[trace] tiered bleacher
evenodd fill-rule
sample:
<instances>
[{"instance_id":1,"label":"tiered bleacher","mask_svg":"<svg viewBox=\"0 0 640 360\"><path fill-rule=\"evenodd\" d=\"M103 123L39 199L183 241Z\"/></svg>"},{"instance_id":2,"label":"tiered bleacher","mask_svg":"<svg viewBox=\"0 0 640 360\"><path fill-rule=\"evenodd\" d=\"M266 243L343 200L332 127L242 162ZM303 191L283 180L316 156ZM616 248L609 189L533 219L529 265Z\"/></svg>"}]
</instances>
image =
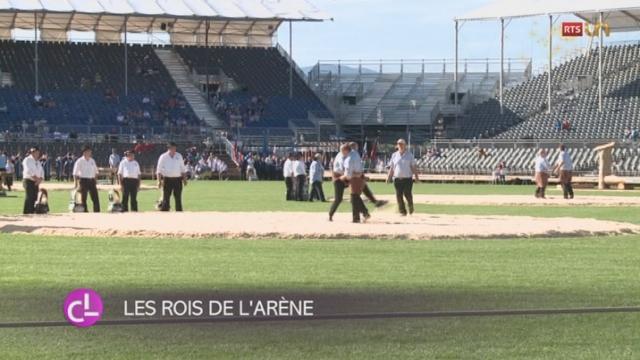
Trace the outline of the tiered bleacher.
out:
<instances>
[{"instance_id":1,"label":"tiered bleacher","mask_svg":"<svg viewBox=\"0 0 640 360\"><path fill-rule=\"evenodd\" d=\"M636 128L640 126L640 87L638 77L640 70L640 45L618 45L603 48L603 84L604 110L601 114L598 110L598 50L592 50L565 63L552 70L552 112L547 114L547 73L541 74L526 82L504 91L504 115L500 114L499 102L496 98L468 109L462 127L461 138L537 139L619 139L627 128ZM562 126L566 121L568 128Z\"/></svg>"},{"instance_id":2,"label":"tiered bleacher","mask_svg":"<svg viewBox=\"0 0 640 360\"><path fill-rule=\"evenodd\" d=\"M424 171L430 174L454 174L477 175L490 175L497 170L500 164L504 165L507 175L531 175L534 171L534 161L538 148L490 148L472 147L470 148L445 148L433 149L423 156L418 162L418 166ZM616 148L613 153L615 173L619 175L630 175L637 176L640 172L640 149L636 146ZM598 168L597 153L591 148L585 147L581 148L569 148L574 164L576 174L595 174ZM556 163L559 153L558 148L549 148L549 160L552 164Z\"/></svg>"},{"instance_id":3,"label":"tiered bleacher","mask_svg":"<svg viewBox=\"0 0 640 360\"><path fill-rule=\"evenodd\" d=\"M35 90L34 43L28 42L2 41L0 45L0 72L10 73L13 85L0 88L0 127L18 132L62 133L117 133L121 131L140 133L178 131L189 125L196 126L200 123L169 74L155 54L151 46L129 46L128 51L128 97L124 93L124 45L85 43L63 43L43 42L38 45L39 69L39 93Z\"/></svg>"},{"instance_id":4,"label":"tiered bleacher","mask_svg":"<svg viewBox=\"0 0 640 360\"><path fill-rule=\"evenodd\" d=\"M177 47L176 51L193 71L200 74L209 73L221 73L235 81L237 88L231 91L217 93L211 100L212 106L231 126L269 128L286 130L289 126L289 121L295 121L299 126L314 127L309 120L309 111L318 117L331 118L331 114L298 73L294 71L293 82L293 98L289 98L289 80L290 62L276 48L240 47L221 46L208 48L202 47Z\"/></svg>"}]
</instances>

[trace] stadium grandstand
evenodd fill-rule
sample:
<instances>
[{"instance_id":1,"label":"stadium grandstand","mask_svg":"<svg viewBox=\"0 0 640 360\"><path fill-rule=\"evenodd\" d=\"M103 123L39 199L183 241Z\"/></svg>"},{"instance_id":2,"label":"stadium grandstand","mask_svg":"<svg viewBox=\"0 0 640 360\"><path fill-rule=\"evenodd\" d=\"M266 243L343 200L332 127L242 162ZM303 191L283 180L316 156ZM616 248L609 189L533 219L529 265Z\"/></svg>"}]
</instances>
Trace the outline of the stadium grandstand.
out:
<instances>
[{"instance_id":1,"label":"stadium grandstand","mask_svg":"<svg viewBox=\"0 0 640 360\"><path fill-rule=\"evenodd\" d=\"M3 140L76 143L123 143L125 147L135 142L158 143L171 139L190 144L202 144L204 140L220 141L220 148L229 149L230 138L237 143L270 142L279 137L284 144L291 145L300 130L316 131L318 118L332 125L332 114L308 87L302 73L284 48L274 42L274 35L281 25L287 23L291 32L293 22L329 20L329 16L304 0L231 2L213 0L205 2L122 1L105 3L97 1L63 2L46 0L38 3L27 1L0 5L0 125ZM132 43L130 37L146 33L151 43ZM25 30L33 36L24 40ZM58 144L51 148L63 151ZM22 38L15 34L20 29ZM65 146L74 150L76 145Z\"/></svg>"},{"instance_id":2,"label":"stadium grandstand","mask_svg":"<svg viewBox=\"0 0 640 360\"><path fill-rule=\"evenodd\" d=\"M326 20L330 17L305 1L246 1L245 5L211 0L194 9L183 2L119 2L106 7L99 2L63 5L56 2L0 9L0 128L6 132L2 136L20 146L20 139L52 142L50 154L90 141L105 151L135 144L157 144L171 139L202 148L211 148L235 170L242 161L237 152L273 153L305 148L333 152L341 140L358 140L371 158L386 159L385 146L400 137L407 138L420 159L421 169L428 174L491 174L502 164L511 175L531 174L534 150L541 147L553 149L564 142L578 159L578 173L595 174L598 164L594 147L613 141L618 143L613 155L617 175L640 174L640 154L636 146L640 138L640 43L606 43L605 33L637 29L633 6L615 2L603 8L589 2L575 6L529 0L517 6L499 0L454 19L456 40L454 59L322 60L302 71L292 59L291 42L288 51L274 40L274 34L285 23ZM549 63L544 72L534 72L531 58L504 58L504 41L499 59L458 58L460 24L471 21L494 21L502 24L503 41L506 20L540 15L549 18L550 41L559 16L573 16L599 25L587 47L559 64L553 61L553 45L549 40ZM165 37L154 44L132 43L128 37L136 33L150 34L150 38ZM15 29L34 31L31 41L18 40ZM75 42L71 32L89 33L91 42ZM491 156L477 159L480 149Z\"/></svg>"}]
</instances>

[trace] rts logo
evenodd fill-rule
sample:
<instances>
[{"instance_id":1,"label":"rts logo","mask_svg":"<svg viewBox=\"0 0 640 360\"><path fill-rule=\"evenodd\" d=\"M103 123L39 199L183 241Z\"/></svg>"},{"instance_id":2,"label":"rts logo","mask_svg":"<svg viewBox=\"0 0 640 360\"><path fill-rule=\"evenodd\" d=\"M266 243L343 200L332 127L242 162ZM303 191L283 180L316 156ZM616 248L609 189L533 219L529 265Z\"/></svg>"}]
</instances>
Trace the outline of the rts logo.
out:
<instances>
[{"instance_id":1,"label":"rts logo","mask_svg":"<svg viewBox=\"0 0 640 360\"><path fill-rule=\"evenodd\" d=\"M562 25L562 36L565 37L582 37L584 33L584 24L581 22L563 22Z\"/></svg>"},{"instance_id":2,"label":"rts logo","mask_svg":"<svg viewBox=\"0 0 640 360\"><path fill-rule=\"evenodd\" d=\"M100 320L103 312L103 305L102 300L99 294L93 290L84 288L74 290L68 294L65 300L63 309L65 317L69 323L79 328L90 327Z\"/></svg>"}]
</instances>

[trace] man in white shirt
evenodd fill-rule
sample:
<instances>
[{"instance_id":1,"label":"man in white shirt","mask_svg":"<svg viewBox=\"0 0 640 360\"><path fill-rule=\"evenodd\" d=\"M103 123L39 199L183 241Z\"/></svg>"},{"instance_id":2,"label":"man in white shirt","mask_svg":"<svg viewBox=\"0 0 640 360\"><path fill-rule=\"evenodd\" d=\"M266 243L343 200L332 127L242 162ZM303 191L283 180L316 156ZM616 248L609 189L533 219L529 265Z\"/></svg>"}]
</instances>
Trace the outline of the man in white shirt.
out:
<instances>
[{"instance_id":1,"label":"man in white shirt","mask_svg":"<svg viewBox=\"0 0 640 360\"><path fill-rule=\"evenodd\" d=\"M129 198L131 211L137 212L138 210L137 194L140 188L141 172L139 164L135 159L135 155L133 151L125 151L125 159L123 159L119 165L118 171L119 183L121 187L123 212L127 212L129 209Z\"/></svg>"},{"instance_id":2,"label":"man in white shirt","mask_svg":"<svg viewBox=\"0 0 640 360\"><path fill-rule=\"evenodd\" d=\"M407 150L407 145L404 139L399 139L397 142L398 151L393 154L390 161L390 169L388 174L387 183L393 181L395 189L399 210L402 216L406 216L408 206L408 213L413 215L414 209L412 190L413 186L413 176L417 182L419 179L415 158L411 152ZM407 202L405 207L405 197Z\"/></svg>"},{"instance_id":3,"label":"man in white shirt","mask_svg":"<svg viewBox=\"0 0 640 360\"><path fill-rule=\"evenodd\" d=\"M560 153L556 166L555 170L559 172L559 181L563 189L564 199L574 199L574 192L572 186L572 173L574 169L573 161L570 154L567 150L565 145L560 145L559 149Z\"/></svg>"},{"instance_id":4,"label":"man in white shirt","mask_svg":"<svg viewBox=\"0 0 640 360\"><path fill-rule=\"evenodd\" d=\"M40 162L41 152L36 146L29 151L30 155L25 158L22 163L23 186L26 192L23 210L23 214L35 214L35 204L39 190L39 187L44 178L44 171Z\"/></svg>"},{"instance_id":5,"label":"man in white shirt","mask_svg":"<svg viewBox=\"0 0 640 360\"><path fill-rule=\"evenodd\" d=\"M164 153L159 157L156 170L158 181L158 187L163 189L163 198L161 206L161 211L169 211L170 207L170 200L172 193L175 199L176 211L183 212L182 199L182 192L183 188L187 183L186 172L187 172L184 160L181 154L177 152L177 145L172 142L168 144L168 151Z\"/></svg>"},{"instance_id":6,"label":"man in white shirt","mask_svg":"<svg viewBox=\"0 0 640 360\"><path fill-rule=\"evenodd\" d=\"M117 154L117 150L113 147L111 155L109 157L109 163L111 182L112 186L114 184L117 177L117 172L121 161L121 157Z\"/></svg>"},{"instance_id":7,"label":"man in white shirt","mask_svg":"<svg viewBox=\"0 0 640 360\"><path fill-rule=\"evenodd\" d=\"M76 189L79 189L81 196L81 201L85 211L88 212L87 201L87 194L90 195L93 206L93 212L100 213L100 204L97 186L98 168L95 161L92 157L92 149L88 146L84 146L82 152L82 156L77 159L74 165L73 172Z\"/></svg>"},{"instance_id":8,"label":"man in white shirt","mask_svg":"<svg viewBox=\"0 0 640 360\"><path fill-rule=\"evenodd\" d=\"M322 165L322 155L317 153L314 157L314 161L311 163L309 173L309 179L311 190L309 197L309 201L316 199L322 202L326 202L322 186L324 174L324 168Z\"/></svg>"},{"instance_id":9,"label":"man in white shirt","mask_svg":"<svg viewBox=\"0 0 640 360\"><path fill-rule=\"evenodd\" d=\"M345 181L348 181L351 192L351 197L353 221L355 223L360 223L360 215L362 214L365 221L369 219L370 215L361 197L362 192L365 184L364 176L364 169L361 157L357 151L351 150L348 146L343 150L344 164L344 174L341 178Z\"/></svg>"},{"instance_id":10,"label":"man in white shirt","mask_svg":"<svg viewBox=\"0 0 640 360\"><path fill-rule=\"evenodd\" d=\"M347 182L341 178L344 174L344 155L349 153L350 149L348 144L343 144L334 159L333 163L332 174L334 189L334 200L330 208L329 215L329 221L333 221L333 216L337 210L343 199L344 191L347 186Z\"/></svg>"},{"instance_id":11,"label":"man in white shirt","mask_svg":"<svg viewBox=\"0 0 640 360\"><path fill-rule=\"evenodd\" d=\"M7 162L4 183L6 186L8 191L11 192L12 190L13 183L14 179L15 168L14 161L13 159L9 159Z\"/></svg>"},{"instance_id":12,"label":"man in white shirt","mask_svg":"<svg viewBox=\"0 0 640 360\"><path fill-rule=\"evenodd\" d=\"M306 169L302 154L298 153L296 156L296 160L293 163L293 173L295 180L295 201L304 201L304 188L306 180Z\"/></svg>"},{"instance_id":13,"label":"man in white shirt","mask_svg":"<svg viewBox=\"0 0 640 360\"><path fill-rule=\"evenodd\" d=\"M294 172L293 168L294 154L289 152L287 160L283 163L283 176L285 181L286 189L286 200L289 201L294 200L293 185Z\"/></svg>"},{"instance_id":14,"label":"man in white shirt","mask_svg":"<svg viewBox=\"0 0 640 360\"><path fill-rule=\"evenodd\" d=\"M548 183L549 176L550 166L547 160L547 151L544 149L540 149L538 155L535 160L535 180L537 188L536 187L535 197L545 199L545 194Z\"/></svg>"}]
</instances>

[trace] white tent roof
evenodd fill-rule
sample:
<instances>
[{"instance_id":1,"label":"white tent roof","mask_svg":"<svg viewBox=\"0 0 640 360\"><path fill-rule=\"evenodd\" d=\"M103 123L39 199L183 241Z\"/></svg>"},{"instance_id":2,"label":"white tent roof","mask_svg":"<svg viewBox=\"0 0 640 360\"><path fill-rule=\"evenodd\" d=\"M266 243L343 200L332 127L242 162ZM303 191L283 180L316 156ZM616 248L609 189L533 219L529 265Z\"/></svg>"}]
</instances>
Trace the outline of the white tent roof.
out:
<instances>
[{"instance_id":1,"label":"white tent roof","mask_svg":"<svg viewBox=\"0 0 640 360\"><path fill-rule=\"evenodd\" d=\"M125 20L128 32L151 32L162 29L168 31L174 39L182 39L186 41L185 36L202 37L205 32L205 21L210 20L209 36L254 37L271 37L282 21L321 21L330 19L329 15L317 8L306 0L0 0L0 38L6 38L11 29L33 29L36 17L44 40L62 40L67 31L96 31L96 41L115 41L124 30Z\"/></svg>"},{"instance_id":2,"label":"white tent roof","mask_svg":"<svg viewBox=\"0 0 640 360\"><path fill-rule=\"evenodd\" d=\"M556 0L495 0L490 3L456 18L458 20L475 21L537 16L544 15L552 15L573 14L585 20L596 23L600 12L604 13L605 20L611 31L631 31L640 30L640 1L636 0L582 0L578 1Z\"/></svg>"}]
</instances>

